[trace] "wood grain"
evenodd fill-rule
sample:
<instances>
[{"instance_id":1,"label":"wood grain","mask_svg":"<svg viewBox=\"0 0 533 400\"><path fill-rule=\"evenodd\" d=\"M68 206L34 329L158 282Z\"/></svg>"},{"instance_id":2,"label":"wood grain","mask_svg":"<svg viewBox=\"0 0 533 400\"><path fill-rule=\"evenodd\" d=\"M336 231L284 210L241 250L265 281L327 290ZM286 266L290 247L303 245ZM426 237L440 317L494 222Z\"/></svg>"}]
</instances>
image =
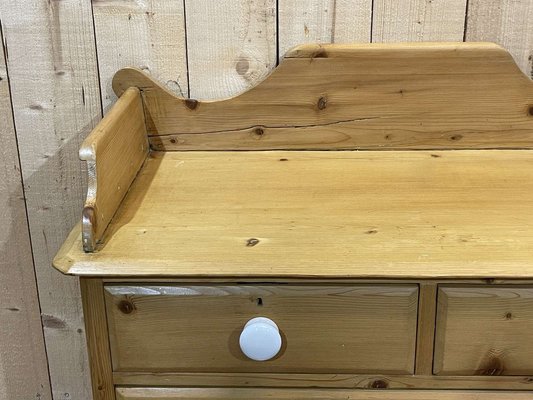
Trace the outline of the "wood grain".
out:
<instances>
[{"instance_id":1,"label":"wood grain","mask_svg":"<svg viewBox=\"0 0 533 400\"><path fill-rule=\"evenodd\" d=\"M379 375L330 374L287 374L259 373L159 373L125 372L114 372L114 380L117 385L126 386L169 386L192 387L264 387L309 388L384 389L435 389L458 390L516 390L531 391L533 387L533 377L507 376L447 376L409 375L405 376L399 375L389 376Z\"/></svg>"},{"instance_id":2,"label":"wood grain","mask_svg":"<svg viewBox=\"0 0 533 400\"><path fill-rule=\"evenodd\" d=\"M82 278L80 281L82 294L83 306L87 336L87 344L91 367L91 378L93 395L92 400L115 400L115 395L111 363L108 330L105 308L103 284L101 280L97 278Z\"/></svg>"},{"instance_id":3,"label":"wood grain","mask_svg":"<svg viewBox=\"0 0 533 400\"><path fill-rule=\"evenodd\" d=\"M36 2L6 0L0 4L0 18L6 33L6 44L9 49L15 113L28 199L31 228L50 363L55 397L60 400L89 398L90 388L88 383L84 344L78 287L76 281L61 277L50 269L50 260L71 227L78 220L85 190L85 174L76 156L80 142L100 117L100 100L90 2L75 0ZM93 3L98 33L98 44L104 103L111 105L113 95L109 89L109 78L120 66L133 65L146 69L172 91L186 93L186 75L184 71L184 40L176 33L183 29L178 10L183 2L158 1L95 1ZM527 75L530 69L528 60L531 35L527 28L532 10L528 1L487 0L481 1L470 0L469 24L466 34L468 40L494 40L506 45ZM345 16L349 23L341 29L358 29L358 22L348 13L337 13L335 26L338 34L339 18ZM211 19L213 32L220 24L231 23L230 11ZM413 19L396 23L397 32L413 31ZM317 32L322 15L305 15L305 21L317 22ZM200 16L189 13L189 26L202 23ZM420 30L422 34L430 33L432 38L438 38L440 32ZM215 96L209 90L210 83L204 87L206 98ZM422 20L424 25L437 23L436 18ZM12 367L7 374L13 379L19 379ZM447 26L441 23L439 28L448 33ZM207 47L200 40L194 46ZM21 229L20 219L13 224ZM215 83L225 85L223 78ZM345 0L337 0L337 8ZM201 87L204 81L193 83ZM418 4L410 0L404 4ZM224 46L231 51L231 43ZM500 380L506 377L488 377ZM417 14L410 10L408 16ZM230 67L228 74L234 74Z\"/></svg>"},{"instance_id":4,"label":"wood grain","mask_svg":"<svg viewBox=\"0 0 533 400\"><path fill-rule=\"evenodd\" d=\"M439 288L439 295L434 372L441 375L533 375L533 350L531 346L533 339L533 286L525 287L444 286Z\"/></svg>"},{"instance_id":5,"label":"wood grain","mask_svg":"<svg viewBox=\"0 0 533 400\"><path fill-rule=\"evenodd\" d=\"M341 43L370 42L371 34L372 0L279 0L278 4L279 54L280 58L293 47L305 43Z\"/></svg>"},{"instance_id":6,"label":"wood grain","mask_svg":"<svg viewBox=\"0 0 533 400\"><path fill-rule=\"evenodd\" d=\"M354 390L335 390L331 389L325 390L316 389L312 390L292 389L243 389L235 388L219 389L161 388L118 388L117 393L118 400L190 400L213 399L228 400L232 399L261 400L265 399L274 400L407 400L455 400L459 399L470 400L528 400L533 399L533 394L529 392L495 392L471 391L412 391L408 390L400 391Z\"/></svg>"},{"instance_id":7,"label":"wood grain","mask_svg":"<svg viewBox=\"0 0 533 400\"><path fill-rule=\"evenodd\" d=\"M45 347L41 322L38 297L29 236L17 146L11 104L2 33L0 29L0 226L0 269L1 273L0 286L0 368L0 399L27 399L37 397L43 400L51 400L51 393Z\"/></svg>"},{"instance_id":8,"label":"wood grain","mask_svg":"<svg viewBox=\"0 0 533 400\"><path fill-rule=\"evenodd\" d=\"M262 285L213 286L106 286L106 301L114 371L265 372L352 372L406 374L414 372L418 291L415 285L347 285L332 286ZM282 350L278 356L268 362L253 362L243 355L239 346L239 336L247 321L259 315L273 319L279 327L283 340Z\"/></svg>"},{"instance_id":9,"label":"wood grain","mask_svg":"<svg viewBox=\"0 0 533 400\"><path fill-rule=\"evenodd\" d=\"M78 232L74 232L55 261L55 266L67 274L95 275L198 277L353 278L512 278L531 278L533 234L528 228L533 222L533 176L531 151L474 151L320 152L186 152L152 153L131 188L96 252L92 254L83 254ZM258 239L256 246L249 245L249 239Z\"/></svg>"},{"instance_id":10,"label":"wood grain","mask_svg":"<svg viewBox=\"0 0 533 400\"><path fill-rule=\"evenodd\" d=\"M276 28L276 0L236 1L209 1L185 0L185 5L187 17L188 71L190 79L190 96L194 99L219 99L234 95L251 87L268 74L277 61L276 48L277 39Z\"/></svg>"},{"instance_id":11,"label":"wood grain","mask_svg":"<svg viewBox=\"0 0 533 400\"><path fill-rule=\"evenodd\" d=\"M416 364L415 371L416 375L432 375L433 369L434 342L435 334L436 305L437 303L437 285L433 283L423 282L419 285L418 327L417 332Z\"/></svg>"},{"instance_id":12,"label":"wood grain","mask_svg":"<svg viewBox=\"0 0 533 400\"><path fill-rule=\"evenodd\" d=\"M119 94L130 85L141 87L147 116L147 127L152 147L157 150L339 149L532 148L533 119L529 111L533 98L533 84L519 70L509 53L494 44L427 43L419 44L305 45L290 52L279 66L260 84L238 96L223 101L199 102L176 97L138 70L126 69L116 73L113 87Z\"/></svg>"},{"instance_id":13,"label":"wood grain","mask_svg":"<svg viewBox=\"0 0 533 400\"><path fill-rule=\"evenodd\" d=\"M467 0L405 0L401 1L391 0L374 0L373 7L372 41L386 43L395 42L444 41L463 41Z\"/></svg>"},{"instance_id":14,"label":"wood grain","mask_svg":"<svg viewBox=\"0 0 533 400\"><path fill-rule=\"evenodd\" d=\"M533 35L533 30L527 28L533 18L533 3L528 0L469 0L468 7L468 14L465 37L469 41L490 41L498 43L507 49L513 56L518 65L527 76L533 77L532 57Z\"/></svg>"},{"instance_id":15,"label":"wood grain","mask_svg":"<svg viewBox=\"0 0 533 400\"><path fill-rule=\"evenodd\" d=\"M86 174L76 154L83 139L101 117L100 97L90 2L82 0L47 1L15 0L0 1L0 11L5 41L14 117L17 134L32 244L53 396L54 399L65 400L89 399L91 394L78 280L63 276L50 268L52 258L80 216L85 190Z\"/></svg>"},{"instance_id":16,"label":"wood grain","mask_svg":"<svg viewBox=\"0 0 533 400\"><path fill-rule=\"evenodd\" d=\"M121 68L134 66L148 73L164 85L167 89L180 96L187 97L188 93L188 78L187 74L184 5L183 1L163 0L140 1L102 0L92 0L96 40L99 64L99 72L103 105L105 109L109 109L116 99L111 87L112 78L115 72Z\"/></svg>"},{"instance_id":17,"label":"wood grain","mask_svg":"<svg viewBox=\"0 0 533 400\"><path fill-rule=\"evenodd\" d=\"M533 285L533 279L518 279L508 278L504 279L490 278L478 278L454 279L442 278L424 278L423 280L414 278L406 278L401 280L402 283L413 284L419 284L423 283L432 284L448 284L452 282L456 284L462 284L519 285ZM336 278L326 277L322 278L304 277L277 277L275 281L282 284L288 283L309 284L325 283L330 284L391 284L398 283L398 278ZM128 277L127 281L134 284L143 283L141 284L152 283L160 284L162 282L170 284L198 283L198 278L192 277L166 277L164 278L140 276L138 277ZM231 277L210 277L209 283L235 283L235 279ZM113 284L124 283L124 277L102 276L103 282ZM239 282L252 284L264 282L264 277L248 277L244 280L239 280Z\"/></svg>"},{"instance_id":18,"label":"wood grain","mask_svg":"<svg viewBox=\"0 0 533 400\"><path fill-rule=\"evenodd\" d=\"M80 159L87 162L88 184L86 201L83 209L82 226L83 249L88 252L94 251L96 244L101 238L118 207L131 185L148 154L148 147L142 102L138 87L132 87L125 91L113 108L100 122L82 144L79 153Z\"/></svg>"}]
</instances>

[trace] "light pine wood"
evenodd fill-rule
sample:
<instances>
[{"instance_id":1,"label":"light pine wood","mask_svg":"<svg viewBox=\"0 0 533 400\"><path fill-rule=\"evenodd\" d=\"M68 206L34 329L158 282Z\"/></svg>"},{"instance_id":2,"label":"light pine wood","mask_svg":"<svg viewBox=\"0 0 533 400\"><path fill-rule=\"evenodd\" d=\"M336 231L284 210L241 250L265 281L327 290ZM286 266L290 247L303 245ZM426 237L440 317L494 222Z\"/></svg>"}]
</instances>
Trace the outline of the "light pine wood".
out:
<instances>
[{"instance_id":1,"label":"light pine wood","mask_svg":"<svg viewBox=\"0 0 533 400\"><path fill-rule=\"evenodd\" d=\"M533 370L533 301L533 286L524 287L518 286L508 287L444 286L439 289L434 372L441 375L533 375Z\"/></svg>"},{"instance_id":2,"label":"light pine wood","mask_svg":"<svg viewBox=\"0 0 533 400\"><path fill-rule=\"evenodd\" d=\"M467 0L373 0L373 7L372 42L402 42L409 41L413 42L426 41L463 41Z\"/></svg>"},{"instance_id":3,"label":"light pine wood","mask_svg":"<svg viewBox=\"0 0 533 400\"><path fill-rule=\"evenodd\" d=\"M520 72L509 53L494 44L427 43L421 44L304 45L288 53L280 65L264 81L241 95L223 101L199 102L176 97L141 72L132 69L120 70L115 76L113 86L118 94L131 85L141 87L147 115L147 127L152 147L157 150L338 149L532 148L533 119L529 110L533 102L533 83Z\"/></svg>"},{"instance_id":4,"label":"light pine wood","mask_svg":"<svg viewBox=\"0 0 533 400\"><path fill-rule=\"evenodd\" d=\"M418 375L432 375L434 348L435 320L436 316L437 292L437 285L433 283L422 282L419 286L418 319L416 361L415 373Z\"/></svg>"},{"instance_id":5,"label":"light pine wood","mask_svg":"<svg viewBox=\"0 0 533 400\"><path fill-rule=\"evenodd\" d=\"M139 174L95 253L83 254L79 232L74 230L53 264L63 272L78 275L205 277L259 277L292 278L319 277L370 278L531 278L533 234L528 227L533 223L533 152L529 151L473 151L319 152L185 152L153 153Z\"/></svg>"},{"instance_id":6,"label":"light pine wood","mask_svg":"<svg viewBox=\"0 0 533 400\"><path fill-rule=\"evenodd\" d=\"M0 274L0 399L28 399L37 397L42 400L51 400L51 393L35 277L21 178L18 151L13 120L2 33L0 29L0 226Z\"/></svg>"},{"instance_id":7,"label":"light pine wood","mask_svg":"<svg viewBox=\"0 0 533 400\"><path fill-rule=\"evenodd\" d=\"M276 26L276 0L238 1L207 1L185 0L186 15L188 60L188 70L190 81L190 97L197 99L225 98L248 89L268 74L277 61L276 46L277 41ZM221 123L215 118L216 124Z\"/></svg>"},{"instance_id":8,"label":"light pine wood","mask_svg":"<svg viewBox=\"0 0 533 400\"><path fill-rule=\"evenodd\" d=\"M103 285L101 279L95 278L81 278L81 288L85 321L87 336L87 344L91 367L91 377L93 393L92 400L115 400L115 395L110 355L110 349L106 316Z\"/></svg>"},{"instance_id":9,"label":"light pine wood","mask_svg":"<svg viewBox=\"0 0 533 400\"><path fill-rule=\"evenodd\" d=\"M286 285L190 286L140 286L106 286L106 302L110 333L113 364L116 371L263 372L357 372L403 374L413 373L414 368L418 291L416 285L290 286ZM265 316L274 320L279 327L283 340L283 345L279 355L268 362L253 362L240 351L239 336L247 321L258 316Z\"/></svg>"},{"instance_id":10,"label":"light pine wood","mask_svg":"<svg viewBox=\"0 0 533 400\"><path fill-rule=\"evenodd\" d=\"M35 2L6 0L0 4L1 19L9 49L15 110L30 212L31 226L44 319L55 397L61 400L89 398L90 388L88 384L83 335L79 296L76 281L61 277L49 269L50 259L72 225L78 220L84 196L85 174L76 156L76 152L83 137L94 125L100 114L100 95L97 77L90 2L74 0ZM174 10L168 12L169 19L156 19L172 7L180 7L182 2L143 1L107 3L108 10L131 7L135 12L130 21L125 13L111 17L107 32L99 37L100 69L111 75L121 65L153 66L152 62L125 62L123 56L126 46L132 58L141 53L140 47L153 38L150 44L156 47L168 38L169 46L184 46L185 41L169 38L178 25L173 22L177 19ZM490 30L495 30L511 51L525 72L528 73L529 5L528 1L476 1L470 0L472 32L482 30L486 39ZM175 79L174 73L159 75L160 70L174 70L173 63L184 57L159 47L153 57L168 56L165 67L150 68L150 72L165 85L177 89L171 80L177 80L183 88L184 72ZM133 39L121 34L125 22L140 32L154 20L158 21L147 28L158 34L132 33ZM231 23L224 14L214 24ZM199 18L189 14L189 25L195 25ZM475 15L476 9L485 14L479 18ZM115 62L115 56L118 60L116 66L108 67L108 63ZM144 10L151 12L151 16L142 17ZM467 39L474 40L467 28ZM113 60L104 57L107 50ZM9 369L8 374L15 374L15 369ZM107 95L113 95L106 86ZM206 88L206 96L212 97ZM206 43L197 43L201 48Z\"/></svg>"},{"instance_id":11,"label":"light pine wood","mask_svg":"<svg viewBox=\"0 0 533 400\"><path fill-rule=\"evenodd\" d=\"M114 372L114 380L117 385L142 386L169 386L192 387L200 386L219 387L265 387L308 388L393 389L411 389L482 390L533 390L533 381L531 377L509 376L466 376L456 377L450 376L404 375L359 375L334 373L330 374L284 374L262 373L155 373L129 372Z\"/></svg>"},{"instance_id":12,"label":"light pine wood","mask_svg":"<svg viewBox=\"0 0 533 400\"><path fill-rule=\"evenodd\" d=\"M326 277L322 278L318 277L277 277L275 282L284 284L287 283L310 284L324 283L335 284L391 284L398 283L398 278L338 278ZM501 285L505 284L514 285L533 285L533 279L519 279L509 278L505 279L485 278L469 278L465 279L452 279L455 284L482 284ZM128 277L127 281L134 284L143 283L154 283L159 284L163 282L170 284L198 283L198 278L194 277L179 277L171 278L167 277L163 278L139 276L140 277ZM449 284L452 280L448 278L442 277L437 279L425 278L423 279L405 278L400 281L408 284L420 284L424 283L443 284ZM235 277L215 277L208 278L210 283L235 283ZM102 276L103 283L109 283L113 284L120 283L124 283L124 277ZM260 283L264 282L264 277L246 277L246 283Z\"/></svg>"},{"instance_id":13,"label":"light pine wood","mask_svg":"<svg viewBox=\"0 0 533 400\"><path fill-rule=\"evenodd\" d=\"M131 1L109 0L92 0L94 21L99 64L99 72L103 106L107 109L116 101L116 97L112 90L111 85L113 74L122 67L135 66L147 72L175 94L186 97L188 93L188 76L187 78L184 2L171 0Z\"/></svg>"},{"instance_id":14,"label":"light pine wood","mask_svg":"<svg viewBox=\"0 0 533 400\"><path fill-rule=\"evenodd\" d=\"M50 268L52 258L71 229L79 219L85 193L86 174L77 155L82 140L101 117L100 99L90 2L79 0L49 1L4 0L0 2L0 11L5 43L14 113L32 244L53 396L57 400L71 400L90 399L91 394L78 280L62 276ZM26 222L18 220L16 224L21 225Z\"/></svg>"},{"instance_id":15,"label":"light pine wood","mask_svg":"<svg viewBox=\"0 0 533 400\"><path fill-rule=\"evenodd\" d=\"M88 185L86 202L83 209L82 230L83 249L89 252L94 251L97 242L99 241L147 156L149 150L147 140L142 101L138 88L133 87L126 90L109 113L104 117L82 144L79 153L80 159L87 162Z\"/></svg>"},{"instance_id":16,"label":"light pine wood","mask_svg":"<svg viewBox=\"0 0 533 400\"><path fill-rule=\"evenodd\" d=\"M326 390L314 389L305 390L299 389L244 389L240 388L214 389L204 388L200 389L184 388L118 388L117 393L117 400L199 400L203 399L222 400L238 399L245 400L341 400L459 400L528 400L533 399L533 392L497 392L473 391L414 391L410 390L398 391L358 390L336 390L330 389Z\"/></svg>"},{"instance_id":17,"label":"light pine wood","mask_svg":"<svg viewBox=\"0 0 533 400\"><path fill-rule=\"evenodd\" d=\"M524 73L530 77L533 77L533 71L531 58L533 42L533 30L525 27L529 26L530 22L533 18L533 3L529 0L469 0L468 7L468 16L465 34L466 41L492 41L500 44L510 52Z\"/></svg>"},{"instance_id":18,"label":"light pine wood","mask_svg":"<svg viewBox=\"0 0 533 400\"><path fill-rule=\"evenodd\" d=\"M279 55L282 56L293 47L305 43L317 43L370 42L372 10L372 0L280 0L278 3Z\"/></svg>"}]
</instances>

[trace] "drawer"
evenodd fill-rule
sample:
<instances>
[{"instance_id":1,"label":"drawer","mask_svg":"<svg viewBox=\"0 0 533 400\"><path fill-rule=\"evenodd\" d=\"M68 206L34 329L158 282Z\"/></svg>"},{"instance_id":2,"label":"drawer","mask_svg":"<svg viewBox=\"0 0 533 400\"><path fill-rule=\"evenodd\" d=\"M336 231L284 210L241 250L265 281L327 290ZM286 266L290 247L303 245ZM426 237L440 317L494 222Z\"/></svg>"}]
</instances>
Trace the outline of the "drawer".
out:
<instances>
[{"instance_id":1,"label":"drawer","mask_svg":"<svg viewBox=\"0 0 533 400\"><path fill-rule=\"evenodd\" d=\"M441 286L438 292L438 305L435 348L434 373L442 375L533 375L533 287L513 286Z\"/></svg>"},{"instance_id":2,"label":"drawer","mask_svg":"<svg viewBox=\"0 0 533 400\"><path fill-rule=\"evenodd\" d=\"M105 287L106 304L113 366L115 371L253 372L348 372L402 374L413 373L414 366L418 292L417 285L352 285L348 286L280 285L190 286L168 285L144 285L134 286L114 285ZM239 337L246 323L251 319L259 316L270 318L279 328L282 341L281 350L275 358L263 362L249 360L240 350Z\"/></svg>"},{"instance_id":3,"label":"drawer","mask_svg":"<svg viewBox=\"0 0 533 400\"><path fill-rule=\"evenodd\" d=\"M334 389L259 389L237 388L203 388L199 389L183 388L118 388L117 393L117 400L199 400L203 399L212 400L412 400L416 399L431 400L520 400L533 400L533 392L507 392L499 391L495 392L479 391L460 391L448 390L444 391L430 390L419 391L413 390L402 390L390 391L386 390Z\"/></svg>"}]
</instances>

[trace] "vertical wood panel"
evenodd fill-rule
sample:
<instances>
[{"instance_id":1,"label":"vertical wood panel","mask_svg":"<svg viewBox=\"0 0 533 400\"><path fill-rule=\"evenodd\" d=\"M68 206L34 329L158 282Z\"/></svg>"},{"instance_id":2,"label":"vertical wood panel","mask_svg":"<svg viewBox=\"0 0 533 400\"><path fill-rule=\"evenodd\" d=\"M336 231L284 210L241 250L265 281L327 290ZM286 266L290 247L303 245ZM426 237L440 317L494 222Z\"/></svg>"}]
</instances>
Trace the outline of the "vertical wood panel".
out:
<instances>
[{"instance_id":1,"label":"vertical wood panel","mask_svg":"<svg viewBox=\"0 0 533 400\"><path fill-rule=\"evenodd\" d=\"M25 189L32 242L53 395L55 400L75 400L91 398L79 285L77 279L63 276L51 267L51 260L72 227L79 219L85 191L83 182L85 178L77 153L81 140L101 117L100 94L98 84L91 9L90 2L83 0L44 1L20 0L3 0L0 4L3 25L15 120Z\"/></svg>"},{"instance_id":2,"label":"vertical wood panel","mask_svg":"<svg viewBox=\"0 0 533 400\"><path fill-rule=\"evenodd\" d=\"M127 66L134 66L142 69L151 74L173 92L181 96L188 97L187 82L185 30L184 23L184 9L182 0L150 0L134 1L112 0L93 0L93 7L101 84L102 100L105 109L109 108L116 99L111 87L111 80L116 71Z\"/></svg>"},{"instance_id":3,"label":"vertical wood panel","mask_svg":"<svg viewBox=\"0 0 533 400\"><path fill-rule=\"evenodd\" d=\"M211 0L207 1L185 0L189 73L190 97L203 99L228 97L245 90L267 75L276 62L276 0L262 0L230 1Z\"/></svg>"},{"instance_id":4,"label":"vertical wood panel","mask_svg":"<svg viewBox=\"0 0 533 400\"><path fill-rule=\"evenodd\" d=\"M434 367L434 373L438 375L459 376L496 376L500 375L515 376L530 376L533 372L533 302L533 286L461 285L440 285L438 291Z\"/></svg>"},{"instance_id":5,"label":"vertical wood panel","mask_svg":"<svg viewBox=\"0 0 533 400\"><path fill-rule=\"evenodd\" d=\"M417 339L416 350L416 358L415 373L418 375L432 375L434 344L435 324L437 296L437 284L433 283L422 282L419 286L419 299Z\"/></svg>"},{"instance_id":6,"label":"vertical wood panel","mask_svg":"<svg viewBox=\"0 0 533 400\"><path fill-rule=\"evenodd\" d=\"M372 42L381 42L422 41L463 41L466 6L466 0L406 0L402 1L392 0L374 0Z\"/></svg>"},{"instance_id":7,"label":"vertical wood panel","mask_svg":"<svg viewBox=\"0 0 533 400\"><path fill-rule=\"evenodd\" d=\"M279 40L280 58L290 48L299 44L311 42L328 43L357 42L370 42L371 35L372 0L279 0Z\"/></svg>"},{"instance_id":8,"label":"vertical wood panel","mask_svg":"<svg viewBox=\"0 0 533 400\"><path fill-rule=\"evenodd\" d=\"M43 334L28 230L19 164L18 152L13 121L3 42L0 32L0 226L0 300L0 399L32 399L37 397L42 400L51 399L51 393Z\"/></svg>"},{"instance_id":9,"label":"vertical wood panel","mask_svg":"<svg viewBox=\"0 0 533 400\"><path fill-rule=\"evenodd\" d=\"M529 0L470 0L469 3L466 36L466 41L493 41L505 47L512 55L524 73L533 78L533 71L531 57L533 53L533 30L531 26L533 19L533 2Z\"/></svg>"},{"instance_id":10,"label":"vertical wood panel","mask_svg":"<svg viewBox=\"0 0 533 400\"><path fill-rule=\"evenodd\" d=\"M94 400L114 400L115 396L108 331L106 316L103 284L101 279L97 278L82 278L80 282L82 293L83 307L84 311L88 342L88 351L90 356L91 370L91 374Z\"/></svg>"},{"instance_id":11,"label":"vertical wood panel","mask_svg":"<svg viewBox=\"0 0 533 400\"><path fill-rule=\"evenodd\" d=\"M77 150L82 139L100 117L100 93L98 83L90 2L81 0L44 1L4 0L0 3L1 18L6 34L15 116L28 201L30 224L54 395L58 400L90 398L78 281L60 275L51 269L50 260L73 224L78 221L84 195L84 172L77 158ZM203 98L224 97L244 90L266 75L276 61L276 0L218 1L186 0L192 96ZM1 297L18 301L0 309L0 317L13 329L0 344L0 398L23 398L23 393L39 393L42 399L48 398L47 378L43 373L42 345L39 341L37 323L31 321L38 309L35 299L27 296L16 298L11 293L28 294L32 291L31 261L29 257L21 190L19 186L13 129L6 91L5 69L0 69L0 140L2 165L10 175L1 175L0 220L14 222L0 234L0 244L4 261L0 267L19 273L0 282ZM147 70L178 94L187 95L186 55L183 1L141 0L137 1L93 0L100 56L102 99L107 107L114 99L109 82L115 71L125 65L134 65ZM280 53L295 44L308 41L368 41L371 0L305 0L279 0ZM373 41L462 40L466 0L412 0L401 2L390 0L374 0ZM533 31L529 28L533 6L530 0L470 0L466 40L494 40L510 50L524 71L531 75L530 55ZM25 368L31 360L34 375L19 375L17 368ZM25 346L33 346L31 351L8 344L10 340L23 340ZM4 350L22 352L14 358ZM44 385L39 391L33 391L38 381Z\"/></svg>"}]
</instances>

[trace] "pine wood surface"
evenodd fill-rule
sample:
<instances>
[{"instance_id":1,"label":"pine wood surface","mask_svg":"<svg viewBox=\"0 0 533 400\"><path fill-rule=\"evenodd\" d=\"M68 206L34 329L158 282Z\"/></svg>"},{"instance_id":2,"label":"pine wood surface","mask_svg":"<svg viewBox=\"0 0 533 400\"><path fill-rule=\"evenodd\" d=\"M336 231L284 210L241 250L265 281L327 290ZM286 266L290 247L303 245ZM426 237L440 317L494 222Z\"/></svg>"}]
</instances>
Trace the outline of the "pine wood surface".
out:
<instances>
[{"instance_id":1,"label":"pine wood surface","mask_svg":"<svg viewBox=\"0 0 533 400\"><path fill-rule=\"evenodd\" d=\"M209 41L213 41L222 25L239 23L237 30L244 32L248 29L263 30L262 34L228 36L211 48L209 63L225 66L224 73L209 81L195 77L191 84L207 98L234 95L236 86L228 84L227 76L243 70L241 59L235 56L242 48L251 49L250 61L269 59L262 44L266 30L248 23L250 11L258 15L264 12L263 3L248 12L248 2L241 2L243 12L235 13L234 2L229 2L205 23L200 15L181 9L182 2L163 0L129 2L108 0L83 1L77 0L34 2L8 0L0 4L0 17L9 64L9 80L12 87L13 108L21 157L21 173L25 176L26 192L40 300L54 395L57 400L86 399L90 394L84 343L79 290L76 280L59 275L50 269L51 258L75 222L79 220L84 197L85 172L77 159L77 150L82 139L100 117L98 73L102 84L102 97L107 108L114 99L109 80L119 67L133 65L145 70L173 91L186 93L187 31L200 24ZM402 2L402 10L392 9L385 18L379 17L368 1L341 0L333 1L318 0L301 2L279 0L277 40L290 46L306 41L379 41L380 31L389 32L386 40L450 40L451 27L460 28L455 7L460 2L407 0ZM464 10L469 12L464 24L465 40L493 40L506 47L526 74L531 75L530 43L532 30L528 28L532 8L529 0L470 0ZM10 250L23 255L26 241L22 239L2 251L2 256L9 258ZM19 378L12 367L0 372L0 383ZM257 82L243 79L238 92ZM293 24L301 21L308 27L300 25L301 32L292 32ZM188 47L208 47L198 41ZM48 369L40 367L40 376L46 376ZM362 38L351 39L351 29ZM16 226L24 226L23 220L17 220ZM92 12L97 33L95 41ZM491 377L500 381L509 377ZM33 324L41 323L37 315ZM373 37L369 34L373 24ZM283 19L282 11L289 17ZM367 21L371 13L373 21Z\"/></svg>"},{"instance_id":2,"label":"pine wood surface","mask_svg":"<svg viewBox=\"0 0 533 400\"><path fill-rule=\"evenodd\" d=\"M100 122L82 144L79 153L81 159L87 162L88 185L86 201L82 213L83 222L82 229L82 238L85 251L93 251L98 241L103 234L147 156L149 150L146 135L144 115L139 89L131 87L127 90L108 114Z\"/></svg>"},{"instance_id":3,"label":"pine wood surface","mask_svg":"<svg viewBox=\"0 0 533 400\"><path fill-rule=\"evenodd\" d=\"M418 375L424 375L431 376L433 371L434 348L435 326L437 295L437 290L438 286L434 283L428 282L421 282L419 286L418 319L416 361L415 373Z\"/></svg>"},{"instance_id":4,"label":"pine wood surface","mask_svg":"<svg viewBox=\"0 0 533 400\"><path fill-rule=\"evenodd\" d=\"M154 373L138 372L114 372L113 377L116 384L122 386L143 386L147 387L164 386L195 387L250 387L306 388L385 389L400 389L404 391L409 389L436 390L498 390L514 390L531 391L533 387L532 376L465 376L391 375L381 375L341 374L337 373L329 374L247 373L207 373L197 372L193 373L159 372Z\"/></svg>"},{"instance_id":5,"label":"pine wood surface","mask_svg":"<svg viewBox=\"0 0 533 400\"><path fill-rule=\"evenodd\" d=\"M529 151L471 151L317 152L184 152L152 153L137 177L95 253L83 253L78 230L74 229L53 263L62 272L81 275L198 276L215 278L224 276L271 277L491 278L527 278L532 276L531 265L532 172L533 153Z\"/></svg>"},{"instance_id":6,"label":"pine wood surface","mask_svg":"<svg viewBox=\"0 0 533 400\"><path fill-rule=\"evenodd\" d=\"M407 374L414 372L414 364L417 318L418 289L416 285L339 285L335 286L265 285L169 286L164 285L106 285L106 301L114 371L164 371L213 372L298 372L302 373L325 372L345 372ZM279 355L267 362L253 362L243 355L239 346L239 335L247 321L258 316L264 316L273 319L279 327L283 343Z\"/></svg>"},{"instance_id":7,"label":"pine wood surface","mask_svg":"<svg viewBox=\"0 0 533 400\"><path fill-rule=\"evenodd\" d=\"M509 53L492 43L413 43L412 44L302 45L288 52L278 67L261 83L238 96L218 101L202 101L177 97L139 70L129 69L118 71L113 80L113 87L118 96L129 86L140 86L147 115L146 122L151 145L155 150L349 149L531 148L533 120L530 110L533 100L533 85L519 70Z\"/></svg>"},{"instance_id":8,"label":"pine wood surface","mask_svg":"<svg viewBox=\"0 0 533 400\"><path fill-rule=\"evenodd\" d=\"M104 292L102 281L97 278L81 278L80 283L85 323L87 334L87 346L91 364L91 382L92 386L93 400L115 400L115 394L110 355L110 349L108 331L108 325L105 311Z\"/></svg>"},{"instance_id":9,"label":"pine wood surface","mask_svg":"<svg viewBox=\"0 0 533 400\"><path fill-rule=\"evenodd\" d=\"M117 393L117 400L199 400L203 399L220 400L238 399L243 400L261 400L265 399L274 400L407 400L526 400L533 399L533 394L529 392L497 392L475 391L388 391L366 390L330 390L310 389L306 390L292 389L240 389L236 388L220 389L162 388L118 388Z\"/></svg>"},{"instance_id":10,"label":"pine wood surface","mask_svg":"<svg viewBox=\"0 0 533 400\"><path fill-rule=\"evenodd\" d=\"M533 286L488 287L471 285L472 286L443 286L439 288L436 331L434 373L442 375L533 375L533 349L531 345L533 341Z\"/></svg>"}]
</instances>

